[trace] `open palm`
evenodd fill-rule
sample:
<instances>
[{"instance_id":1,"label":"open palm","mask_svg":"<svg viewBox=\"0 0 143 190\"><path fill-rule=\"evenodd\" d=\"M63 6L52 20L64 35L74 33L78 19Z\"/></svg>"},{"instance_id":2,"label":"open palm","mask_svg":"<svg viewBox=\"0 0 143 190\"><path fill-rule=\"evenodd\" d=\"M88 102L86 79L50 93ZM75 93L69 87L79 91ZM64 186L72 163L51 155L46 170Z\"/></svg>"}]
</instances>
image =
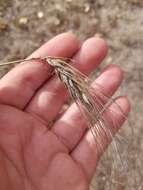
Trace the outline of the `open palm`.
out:
<instances>
[{"instance_id":1,"label":"open palm","mask_svg":"<svg viewBox=\"0 0 143 190\"><path fill-rule=\"evenodd\" d=\"M94 138L81 118L80 112L74 104L69 107L57 120L56 118L64 103L67 99L68 95L64 87L55 75L50 78L50 73L51 67L42 63L39 59L36 61L31 61L19 65L13 69L0 80L0 189L5 190L62 190L88 190L91 179L95 171L100 155L97 154ZM107 53L107 46L103 40L95 37L89 39L80 45L76 37L69 33L65 33L55 37L32 54L31 57L44 57L48 55L53 56L69 57L75 60L75 66L84 73L88 74L99 65ZM111 65L106 68L96 80L97 83L103 86L106 94L112 95L120 84L123 77L121 70L116 65ZM126 98L120 97L117 101L126 113L129 111L129 105ZM123 121L119 114L118 120L122 126ZM109 142L104 142L107 146Z\"/></svg>"}]
</instances>

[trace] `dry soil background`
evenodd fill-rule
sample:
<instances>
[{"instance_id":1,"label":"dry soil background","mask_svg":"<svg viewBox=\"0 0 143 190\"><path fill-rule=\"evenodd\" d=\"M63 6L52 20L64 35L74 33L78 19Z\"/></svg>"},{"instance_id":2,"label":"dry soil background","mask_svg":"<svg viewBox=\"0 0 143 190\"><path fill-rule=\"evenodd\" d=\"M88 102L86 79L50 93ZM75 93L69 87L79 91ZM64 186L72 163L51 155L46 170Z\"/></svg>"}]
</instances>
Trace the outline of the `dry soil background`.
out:
<instances>
[{"instance_id":1,"label":"dry soil background","mask_svg":"<svg viewBox=\"0 0 143 190\"><path fill-rule=\"evenodd\" d=\"M82 40L92 36L98 33L104 37L107 41L109 46L109 55L103 65L111 63L120 65L125 71L125 80L121 91L129 96L133 109L130 120L135 129L135 133L136 139L132 150L132 155L140 154L140 157L143 161L143 154L141 150L143 151L143 143L142 139L143 133L143 0L75 0L4 0L0 0L0 61L12 60L25 57L55 34L66 31L73 31ZM106 189L110 189L104 177L101 184L96 184L98 190ZM123 188L119 187L118 190L123 189L131 189L130 187ZM140 190L143 189L143 186L140 186ZM141 175L143 180L143 172Z\"/></svg>"}]
</instances>

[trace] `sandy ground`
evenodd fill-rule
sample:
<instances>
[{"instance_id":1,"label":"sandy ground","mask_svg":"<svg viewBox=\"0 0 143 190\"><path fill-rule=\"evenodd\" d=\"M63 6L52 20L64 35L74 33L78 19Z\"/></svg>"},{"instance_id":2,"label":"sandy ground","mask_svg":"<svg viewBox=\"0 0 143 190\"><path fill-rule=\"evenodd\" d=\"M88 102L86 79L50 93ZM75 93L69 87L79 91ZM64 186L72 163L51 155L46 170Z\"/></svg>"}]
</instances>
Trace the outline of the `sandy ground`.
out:
<instances>
[{"instance_id":1,"label":"sandy ground","mask_svg":"<svg viewBox=\"0 0 143 190\"><path fill-rule=\"evenodd\" d=\"M13 60L26 57L28 55L34 50L51 37L59 33L66 31L72 31L82 40L92 36L98 33L104 37L108 43L109 47L109 54L102 67L108 64L112 63L120 65L125 72L125 80L120 92L129 95L132 106L132 113L130 117L130 121L135 130L135 141L133 142L133 146L130 151L132 156L136 156L140 154L140 158L143 158L143 140L142 142L143 131L143 68L143 0L96 0L98 1L90 0L16 0L0 0L0 60L2 61ZM135 188L116 186L116 188L108 185L106 177L102 174L99 178L100 183L94 182L96 189L102 190L105 189L135 189ZM143 172L139 175L143 180ZM141 168L140 162L137 167ZM143 189L142 185L139 190Z\"/></svg>"}]
</instances>

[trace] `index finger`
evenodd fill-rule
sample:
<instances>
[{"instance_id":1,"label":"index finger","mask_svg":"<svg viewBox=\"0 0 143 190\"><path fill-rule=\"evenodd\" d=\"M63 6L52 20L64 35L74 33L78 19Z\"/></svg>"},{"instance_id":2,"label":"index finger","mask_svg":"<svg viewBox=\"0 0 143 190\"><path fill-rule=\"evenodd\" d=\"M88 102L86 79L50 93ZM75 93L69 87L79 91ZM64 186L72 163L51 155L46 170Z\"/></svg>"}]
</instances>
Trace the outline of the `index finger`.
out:
<instances>
[{"instance_id":1,"label":"index finger","mask_svg":"<svg viewBox=\"0 0 143 190\"><path fill-rule=\"evenodd\" d=\"M27 64L21 64L13 69L4 76L0 81L0 103L7 104L22 109L26 106L34 94L37 89L49 78L50 66L44 64L38 59L36 60L32 60L25 63ZM46 43L33 53L30 57L44 57L49 55L52 56L71 57L77 51L79 47L79 43L77 39L73 34L69 33L64 33L55 37L48 42Z\"/></svg>"}]
</instances>

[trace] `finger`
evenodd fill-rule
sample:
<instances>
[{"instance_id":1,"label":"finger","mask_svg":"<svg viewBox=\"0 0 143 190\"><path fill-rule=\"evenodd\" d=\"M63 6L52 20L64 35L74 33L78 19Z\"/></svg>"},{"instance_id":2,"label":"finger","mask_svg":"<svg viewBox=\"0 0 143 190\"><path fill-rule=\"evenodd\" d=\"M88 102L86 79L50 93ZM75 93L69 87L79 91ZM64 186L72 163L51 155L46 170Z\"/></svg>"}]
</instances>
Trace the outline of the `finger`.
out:
<instances>
[{"instance_id":1,"label":"finger","mask_svg":"<svg viewBox=\"0 0 143 190\"><path fill-rule=\"evenodd\" d=\"M79 108L75 105L77 104L72 104L62 117L58 120L57 121L53 127L52 130L58 137L67 147L69 150L70 151L76 146L84 134L87 129L87 124L86 126L85 121L79 110ZM110 95L113 95L114 93L120 85L123 78L123 73L120 68L114 65L109 66L111 67L106 68L106 70L92 83L97 83L104 87L104 93L108 95L110 92Z\"/></svg>"},{"instance_id":2,"label":"finger","mask_svg":"<svg viewBox=\"0 0 143 190\"><path fill-rule=\"evenodd\" d=\"M85 172L90 181L94 173L99 159L103 153L103 148L101 152L98 152L96 147L98 146L91 132L92 131L88 131L83 138L79 144L76 148L72 153L72 157L73 157L75 161L79 163ZM126 97L121 97L116 100L116 103L121 107L123 112L127 115L130 109L129 103ZM108 116L113 119L119 124L117 128L116 129L116 133L122 125L125 120L125 116L124 118L121 112L116 115L111 112L107 114L109 115ZM104 150L106 149L109 144L111 140L112 139L105 138L105 137L104 130L102 135L98 136L98 142L99 142L104 146ZM110 120L109 119L110 129L111 130L113 130L113 128L115 129L113 125L114 125L112 121ZM110 108L116 111L114 105L110 105L112 106ZM108 118L107 119L108 121Z\"/></svg>"},{"instance_id":3,"label":"finger","mask_svg":"<svg viewBox=\"0 0 143 190\"><path fill-rule=\"evenodd\" d=\"M80 44L76 36L71 33L67 32L68 33L63 33L56 36L43 45L38 49L30 55L30 58L40 57L53 56L66 57L70 57L75 54L75 52L79 49L80 45Z\"/></svg>"},{"instance_id":4,"label":"finger","mask_svg":"<svg viewBox=\"0 0 143 190\"><path fill-rule=\"evenodd\" d=\"M37 117L37 116L41 119L47 124L55 118L59 112L63 104L68 97L67 92L64 86L57 77L54 76L54 77L49 81L39 90L26 109L26 111ZM84 42L84 43L78 53L73 57L74 61L74 66L84 73L88 74L99 65L107 53L107 47L104 41L104 40L97 38L91 38Z\"/></svg>"},{"instance_id":5,"label":"finger","mask_svg":"<svg viewBox=\"0 0 143 190\"><path fill-rule=\"evenodd\" d=\"M23 109L25 106L29 101L34 94L37 89L49 78L50 70L50 66L46 65L41 61L39 59L36 61L30 61L19 65L13 69L0 80L0 102L6 104L7 104ZM31 55L33 57L44 57L49 55L60 56L70 57L76 52L79 47L79 45L78 41L75 37L75 36L69 33L66 33L59 35L49 41Z\"/></svg>"}]
</instances>

